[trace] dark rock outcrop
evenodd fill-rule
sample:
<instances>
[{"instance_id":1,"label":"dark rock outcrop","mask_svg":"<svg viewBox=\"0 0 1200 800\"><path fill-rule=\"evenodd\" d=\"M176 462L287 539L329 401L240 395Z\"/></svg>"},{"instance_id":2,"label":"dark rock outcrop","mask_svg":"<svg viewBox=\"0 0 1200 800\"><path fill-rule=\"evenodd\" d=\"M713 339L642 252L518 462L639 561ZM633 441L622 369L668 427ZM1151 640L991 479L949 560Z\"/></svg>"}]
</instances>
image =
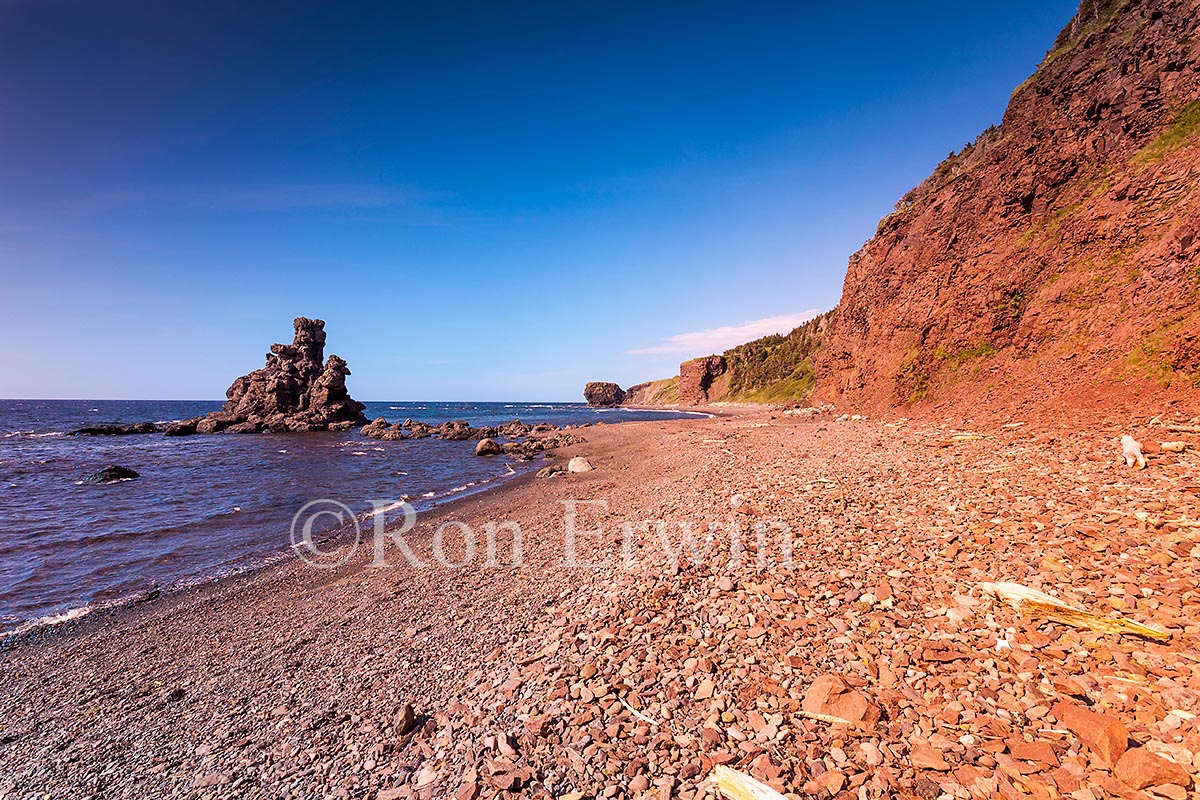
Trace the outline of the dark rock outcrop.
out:
<instances>
[{"instance_id":1,"label":"dark rock outcrop","mask_svg":"<svg viewBox=\"0 0 1200 800\"><path fill-rule=\"evenodd\" d=\"M540 453L560 447L583 442L581 438L549 423L527 424L517 419L499 426L472 427L467 421L451 421L434 425L410 419L394 424L381 417L364 426L359 433L366 437L381 440L396 440L438 438L449 441L474 441L479 443L476 447L476 455L493 455L502 453L523 460L529 460Z\"/></svg>"},{"instance_id":2,"label":"dark rock outcrop","mask_svg":"<svg viewBox=\"0 0 1200 800\"><path fill-rule=\"evenodd\" d=\"M683 362L680 367L679 394L679 404L686 406L698 406L708 403L714 383L726 373L727 365L724 356L714 355Z\"/></svg>"},{"instance_id":3,"label":"dark rock outcrop","mask_svg":"<svg viewBox=\"0 0 1200 800\"><path fill-rule=\"evenodd\" d=\"M117 465L108 465L99 471L90 475L86 480L87 483L98 484L107 484L125 481L135 479L141 475L132 469Z\"/></svg>"},{"instance_id":4,"label":"dark rock outcrop","mask_svg":"<svg viewBox=\"0 0 1200 800\"><path fill-rule=\"evenodd\" d=\"M200 417L171 424L167 426L164 432L164 436L184 436L196 434L198 424L204 418Z\"/></svg>"},{"instance_id":5,"label":"dark rock outcrop","mask_svg":"<svg viewBox=\"0 0 1200 800\"><path fill-rule=\"evenodd\" d=\"M116 424L84 427L71 431L68 435L77 436L100 436L148 434L159 432L160 428L152 422L140 422L126 425Z\"/></svg>"},{"instance_id":6,"label":"dark rock outcrop","mask_svg":"<svg viewBox=\"0 0 1200 800\"><path fill-rule=\"evenodd\" d=\"M362 404L350 397L344 380L351 373L345 361L334 354L324 359L325 334L323 321L300 317L294 320L295 334L292 345L274 344L263 368L235 380L226 393L228 399L222 411L171 426L166 435L183 435L227 431L237 433L328 431L346 430L366 423Z\"/></svg>"},{"instance_id":7,"label":"dark rock outcrop","mask_svg":"<svg viewBox=\"0 0 1200 800\"><path fill-rule=\"evenodd\" d=\"M598 407L613 407L621 405L625 398L625 393L618 384L607 382L590 382L585 385L584 396L589 406Z\"/></svg>"}]
</instances>

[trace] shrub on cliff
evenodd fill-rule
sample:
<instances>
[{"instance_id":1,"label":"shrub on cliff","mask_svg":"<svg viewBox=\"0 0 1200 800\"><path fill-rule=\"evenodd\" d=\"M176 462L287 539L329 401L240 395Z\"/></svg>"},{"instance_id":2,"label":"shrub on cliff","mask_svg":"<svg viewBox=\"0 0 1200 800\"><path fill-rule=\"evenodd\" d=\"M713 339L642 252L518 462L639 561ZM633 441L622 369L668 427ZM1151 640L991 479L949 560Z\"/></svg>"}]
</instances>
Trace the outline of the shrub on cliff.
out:
<instances>
[{"instance_id":1,"label":"shrub on cliff","mask_svg":"<svg viewBox=\"0 0 1200 800\"><path fill-rule=\"evenodd\" d=\"M730 349L724 353L731 374L730 393L736 399L767 401L774 400L804 400L811 393L815 380L813 358L820 346L823 335L834 312L827 312L796 328L787 335L771 335Z\"/></svg>"}]
</instances>

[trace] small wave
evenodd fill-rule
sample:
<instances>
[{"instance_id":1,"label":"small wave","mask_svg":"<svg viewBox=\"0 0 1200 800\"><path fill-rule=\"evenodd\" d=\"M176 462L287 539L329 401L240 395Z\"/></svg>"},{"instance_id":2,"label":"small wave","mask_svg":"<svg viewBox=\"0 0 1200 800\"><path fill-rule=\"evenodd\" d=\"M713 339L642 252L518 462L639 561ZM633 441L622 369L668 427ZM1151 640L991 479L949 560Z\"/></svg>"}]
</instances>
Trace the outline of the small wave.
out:
<instances>
[{"instance_id":1,"label":"small wave","mask_svg":"<svg viewBox=\"0 0 1200 800\"><path fill-rule=\"evenodd\" d=\"M26 622L12 629L0 632L0 637L18 636L33 630L55 626L83 617L93 612L97 608L93 603L61 612L48 615Z\"/></svg>"},{"instance_id":2,"label":"small wave","mask_svg":"<svg viewBox=\"0 0 1200 800\"><path fill-rule=\"evenodd\" d=\"M133 480L133 478L120 478L114 480L106 481L102 483L96 482L95 485L110 485L115 483L126 482ZM74 482L74 485L85 485L93 482L87 479Z\"/></svg>"},{"instance_id":3,"label":"small wave","mask_svg":"<svg viewBox=\"0 0 1200 800\"><path fill-rule=\"evenodd\" d=\"M402 495L400 500L371 512L367 512L364 517L368 518L383 514L385 514L403 507L407 503L408 497L403 495Z\"/></svg>"},{"instance_id":4,"label":"small wave","mask_svg":"<svg viewBox=\"0 0 1200 800\"><path fill-rule=\"evenodd\" d=\"M363 451L353 451L349 454L351 455L358 456L367 456L369 452Z\"/></svg>"}]
</instances>

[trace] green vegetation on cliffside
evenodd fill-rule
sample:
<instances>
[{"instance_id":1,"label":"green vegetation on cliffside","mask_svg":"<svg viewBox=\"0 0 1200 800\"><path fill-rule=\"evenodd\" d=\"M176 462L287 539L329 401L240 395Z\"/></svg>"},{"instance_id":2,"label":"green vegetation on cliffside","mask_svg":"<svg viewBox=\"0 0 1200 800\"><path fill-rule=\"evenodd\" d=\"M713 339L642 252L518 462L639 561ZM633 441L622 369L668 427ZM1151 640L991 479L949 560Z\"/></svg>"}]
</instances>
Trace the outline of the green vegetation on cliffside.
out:
<instances>
[{"instance_id":1,"label":"green vegetation on cliffside","mask_svg":"<svg viewBox=\"0 0 1200 800\"><path fill-rule=\"evenodd\" d=\"M830 311L798 327L786 335L772 335L732 348L724 353L730 375L729 401L770 402L804 401L811 395L815 382L814 357L821 344L822 337L835 311Z\"/></svg>"}]
</instances>

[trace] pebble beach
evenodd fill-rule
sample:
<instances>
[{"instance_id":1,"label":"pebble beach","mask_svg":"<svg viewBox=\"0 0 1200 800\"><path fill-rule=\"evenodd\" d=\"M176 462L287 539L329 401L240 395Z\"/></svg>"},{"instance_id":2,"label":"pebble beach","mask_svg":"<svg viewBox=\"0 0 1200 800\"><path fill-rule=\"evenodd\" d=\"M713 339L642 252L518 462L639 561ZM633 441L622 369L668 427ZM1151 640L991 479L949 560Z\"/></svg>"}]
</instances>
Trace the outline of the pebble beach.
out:
<instances>
[{"instance_id":1,"label":"pebble beach","mask_svg":"<svg viewBox=\"0 0 1200 800\"><path fill-rule=\"evenodd\" d=\"M425 513L404 539L419 567L390 545L383 565L364 547L340 568L318 569L299 559L151 602L115 609L8 643L0 655L0 796L120 797L423 798L447 797L694 798L714 796L713 771L725 766L789 797L1188 797L1200 768L1200 588L1200 484L1193 450L1163 451L1156 440L1194 440L1160 420L1142 428L1147 468L1126 467L1114 434L1073 435L1061 420L989 422L968 429L926 420L854 418L825 411L743 410L718 417L597 427L556 458L583 456L594 469L547 478L526 477ZM1073 626L1008 602L988 589L1001 581L1027 587L1110 624ZM500 525L495 560L467 547L461 526L481 531ZM692 531L718 531L699 559L683 538ZM513 565L513 542L506 521L520 526L520 565ZM1153 635L1110 631L1124 620Z\"/></svg>"}]
</instances>

